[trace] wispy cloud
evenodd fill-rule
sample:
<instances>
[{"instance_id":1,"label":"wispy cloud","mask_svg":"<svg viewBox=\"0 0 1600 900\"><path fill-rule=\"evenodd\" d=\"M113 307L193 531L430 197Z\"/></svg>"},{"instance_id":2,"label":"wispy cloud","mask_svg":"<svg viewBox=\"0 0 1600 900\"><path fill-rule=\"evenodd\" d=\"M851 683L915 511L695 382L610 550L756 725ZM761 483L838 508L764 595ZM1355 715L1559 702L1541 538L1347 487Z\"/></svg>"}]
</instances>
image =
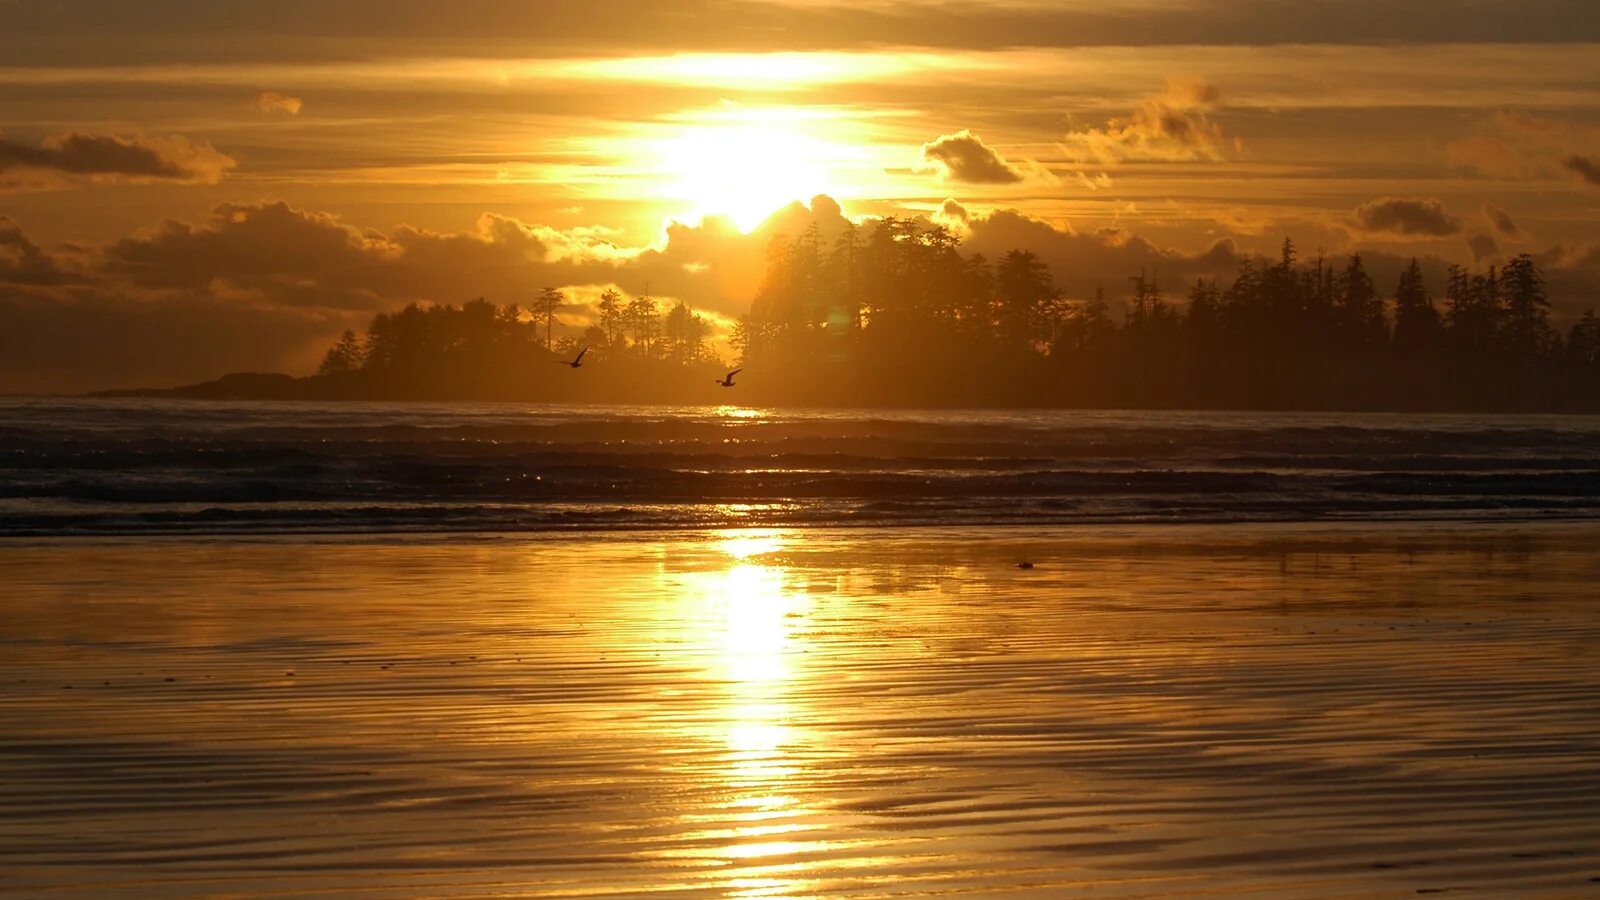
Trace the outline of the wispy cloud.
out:
<instances>
[{"instance_id":1,"label":"wispy cloud","mask_svg":"<svg viewBox=\"0 0 1600 900\"><path fill-rule=\"evenodd\" d=\"M1492 203L1484 205L1483 212L1497 233L1504 237L1514 239L1522 237L1522 230L1512 216L1504 209Z\"/></svg>"},{"instance_id":2,"label":"wispy cloud","mask_svg":"<svg viewBox=\"0 0 1600 900\"><path fill-rule=\"evenodd\" d=\"M1171 78L1162 94L1143 100L1130 115L1112 118L1104 128L1093 128L1069 133L1063 141L1063 150L1080 161L1116 162L1126 160L1222 160L1225 140L1221 126L1209 118L1220 107L1221 93L1216 86L1198 78Z\"/></svg>"},{"instance_id":3,"label":"wispy cloud","mask_svg":"<svg viewBox=\"0 0 1600 900\"><path fill-rule=\"evenodd\" d=\"M298 115L304 106L301 98L273 91L265 91L258 94L252 103L253 108L262 113L284 113L290 115Z\"/></svg>"}]
</instances>

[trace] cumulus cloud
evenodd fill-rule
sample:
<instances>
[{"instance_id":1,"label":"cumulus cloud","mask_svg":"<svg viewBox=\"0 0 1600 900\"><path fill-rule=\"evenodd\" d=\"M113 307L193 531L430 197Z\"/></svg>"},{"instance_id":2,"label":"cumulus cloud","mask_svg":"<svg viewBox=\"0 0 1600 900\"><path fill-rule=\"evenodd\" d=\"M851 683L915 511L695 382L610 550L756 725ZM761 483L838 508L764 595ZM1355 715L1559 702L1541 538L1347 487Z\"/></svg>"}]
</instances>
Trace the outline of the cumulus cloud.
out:
<instances>
[{"instance_id":1,"label":"cumulus cloud","mask_svg":"<svg viewBox=\"0 0 1600 900\"><path fill-rule=\"evenodd\" d=\"M615 285L627 294L686 301L713 323L729 327L759 286L768 244L775 234L799 234L813 225L830 241L849 224L835 201L820 196L809 204L792 203L748 235L722 217L670 225L658 245L639 248L619 247L602 227L561 230L486 213L466 232L439 232L405 226L386 232L354 227L331 215L277 203L219 205L201 222L167 221L79 254L52 253L33 244L13 221L0 220L0 390L75 390L197 381L240 369L307 372L343 328L361 328L373 313L415 302L460 302L480 296L498 303L525 302L545 286ZM117 343L116 330L152 338L141 347L94 353Z\"/></svg>"},{"instance_id":2,"label":"cumulus cloud","mask_svg":"<svg viewBox=\"0 0 1600 900\"><path fill-rule=\"evenodd\" d=\"M39 285L59 284L72 280L71 276L58 265L57 261L28 239L18 224L9 218L0 217L0 283Z\"/></svg>"},{"instance_id":3,"label":"cumulus cloud","mask_svg":"<svg viewBox=\"0 0 1600 900\"><path fill-rule=\"evenodd\" d=\"M36 145L0 138L0 184L23 181L21 177L29 175L68 180L145 182L162 181L216 183L237 161L204 142L195 142L180 137L158 138L128 138L112 135L83 134L75 132L48 138Z\"/></svg>"},{"instance_id":4,"label":"cumulus cloud","mask_svg":"<svg viewBox=\"0 0 1600 900\"><path fill-rule=\"evenodd\" d=\"M1221 107L1221 92L1216 86L1198 78L1171 78L1162 94L1146 99L1129 116L1112 118L1103 129L1090 129L1069 133L1062 142L1064 150L1079 160L1109 163L1126 160L1222 160L1225 138L1221 126L1211 120L1209 116Z\"/></svg>"},{"instance_id":5,"label":"cumulus cloud","mask_svg":"<svg viewBox=\"0 0 1600 900\"><path fill-rule=\"evenodd\" d=\"M396 265L402 249L393 239L375 232L360 232L341 223L333 216L301 210L280 202L267 204L222 204L215 208L209 220L200 224L169 220L156 227L116 241L103 248L104 272L141 288L200 290L223 284L237 290L256 291L276 303L346 309L371 308L402 294Z\"/></svg>"},{"instance_id":6,"label":"cumulus cloud","mask_svg":"<svg viewBox=\"0 0 1600 900\"><path fill-rule=\"evenodd\" d=\"M1354 223L1362 232L1415 237L1441 237L1459 234L1462 226L1460 220L1451 215L1442 202L1435 198L1405 198L1383 197L1358 206L1354 212Z\"/></svg>"},{"instance_id":7,"label":"cumulus cloud","mask_svg":"<svg viewBox=\"0 0 1600 900\"><path fill-rule=\"evenodd\" d=\"M1521 229L1508 212L1495 204L1490 203L1484 205L1483 212L1497 233L1504 237L1515 239L1522 235Z\"/></svg>"},{"instance_id":8,"label":"cumulus cloud","mask_svg":"<svg viewBox=\"0 0 1600 900\"><path fill-rule=\"evenodd\" d=\"M1058 284L1069 298L1092 297L1097 288L1104 288L1112 297L1119 296L1129 275L1143 271L1172 288L1196 277L1221 277L1233 274L1244 256L1231 239L1218 240L1203 251L1194 254L1161 247L1124 229L1110 228L1087 232L1078 232L1025 215L1015 210L998 210L986 216L971 218L969 235L961 246L964 253L979 252L994 260L1013 248L1031 251L1049 266Z\"/></svg>"},{"instance_id":9,"label":"cumulus cloud","mask_svg":"<svg viewBox=\"0 0 1600 900\"><path fill-rule=\"evenodd\" d=\"M933 216L934 221L950 226L965 227L970 223L971 213L964 205L951 198L947 198Z\"/></svg>"},{"instance_id":10,"label":"cumulus cloud","mask_svg":"<svg viewBox=\"0 0 1600 900\"><path fill-rule=\"evenodd\" d=\"M938 163L943 167L947 180L971 184L1012 184L1022 181L1026 176L1020 168L1009 163L995 150L983 142L981 138L969 130L964 129L953 134L943 135L922 146L922 154L925 160Z\"/></svg>"},{"instance_id":11,"label":"cumulus cloud","mask_svg":"<svg viewBox=\"0 0 1600 900\"><path fill-rule=\"evenodd\" d=\"M1593 186L1600 186L1600 160L1594 157L1581 155L1572 155L1562 161L1563 167L1586 183Z\"/></svg>"},{"instance_id":12,"label":"cumulus cloud","mask_svg":"<svg viewBox=\"0 0 1600 900\"><path fill-rule=\"evenodd\" d=\"M771 228L744 236L732 223L713 218L696 225L672 224L658 248L618 247L609 228L585 227L561 230L494 214L481 215L471 230L444 233L404 225L388 233L352 227L333 216L278 203L222 204L202 223L171 221L108 244L102 252L104 272L144 289L210 290L219 284L287 305L347 310L376 310L411 301L451 302L482 296L501 302L525 301L546 285L619 282L635 293L651 281L658 295L691 298L697 304L726 310L753 291ZM830 201L780 212L772 228L800 232L814 216L838 215L838 206ZM733 272L748 261L755 271Z\"/></svg>"},{"instance_id":13,"label":"cumulus cloud","mask_svg":"<svg viewBox=\"0 0 1600 900\"><path fill-rule=\"evenodd\" d=\"M273 91L265 91L258 94L251 104L257 111L267 114L281 113L293 116L299 114L303 107L303 102L300 97L288 95Z\"/></svg>"}]
</instances>

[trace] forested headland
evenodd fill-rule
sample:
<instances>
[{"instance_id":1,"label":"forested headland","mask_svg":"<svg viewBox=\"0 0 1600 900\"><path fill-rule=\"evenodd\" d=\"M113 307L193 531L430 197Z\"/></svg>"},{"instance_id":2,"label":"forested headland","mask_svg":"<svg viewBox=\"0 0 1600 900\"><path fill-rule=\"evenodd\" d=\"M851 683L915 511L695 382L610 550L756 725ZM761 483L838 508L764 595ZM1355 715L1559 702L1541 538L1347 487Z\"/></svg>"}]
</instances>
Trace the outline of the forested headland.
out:
<instances>
[{"instance_id":1,"label":"forested headland","mask_svg":"<svg viewBox=\"0 0 1600 900\"><path fill-rule=\"evenodd\" d=\"M317 377L186 388L192 395L266 394L285 397L371 399L486 399L823 405L1010 406L1425 410L1600 410L1600 323L1591 310L1562 331L1552 323L1547 290L1537 262L1527 254L1479 271L1452 266L1444 284L1428 284L1415 260L1394 284L1377 285L1360 256L1303 259L1287 240L1277 260L1245 260L1230 280L1202 280L1171 288L1140 272L1089 297L1066 298L1039 257L1020 249L993 259L959 253L957 237L946 229L909 219L888 218L826 241L817 230L771 242L763 283L719 354L708 321L685 305L608 292L582 312L588 324L581 334L556 335L569 301L549 288L523 306L476 300L459 305L412 306L375 316L362 336L349 331L327 354ZM745 368L736 389L723 390L710 382L733 366ZM564 365L587 347L580 369Z\"/></svg>"}]
</instances>

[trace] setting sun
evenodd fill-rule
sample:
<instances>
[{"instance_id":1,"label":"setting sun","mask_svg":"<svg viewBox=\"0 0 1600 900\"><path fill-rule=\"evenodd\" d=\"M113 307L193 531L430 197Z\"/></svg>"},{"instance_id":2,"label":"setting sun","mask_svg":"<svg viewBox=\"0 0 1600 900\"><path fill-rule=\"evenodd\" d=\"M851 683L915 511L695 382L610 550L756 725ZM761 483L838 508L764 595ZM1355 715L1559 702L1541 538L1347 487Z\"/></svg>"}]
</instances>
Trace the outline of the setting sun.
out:
<instances>
[{"instance_id":1,"label":"setting sun","mask_svg":"<svg viewBox=\"0 0 1600 900\"><path fill-rule=\"evenodd\" d=\"M749 232L782 206L824 193L839 200L854 193L839 171L862 156L862 149L821 135L833 125L828 120L785 110L738 110L718 112L655 142L651 150L662 170L661 196L689 205L684 214L694 219L719 215L729 217L741 231Z\"/></svg>"},{"instance_id":2,"label":"setting sun","mask_svg":"<svg viewBox=\"0 0 1600 900\"><path fill-rule=\"evenodd\" d=\"M835 193L820 162L817 143L803 136L764 125L739 125L694 130L667 143L664 161L673 179L663 189L674 198L692 203L691 216L725 215L746 233L760 224L769 214L791 201L802 200L821 193Z\"/></svg>"}]
</instances>

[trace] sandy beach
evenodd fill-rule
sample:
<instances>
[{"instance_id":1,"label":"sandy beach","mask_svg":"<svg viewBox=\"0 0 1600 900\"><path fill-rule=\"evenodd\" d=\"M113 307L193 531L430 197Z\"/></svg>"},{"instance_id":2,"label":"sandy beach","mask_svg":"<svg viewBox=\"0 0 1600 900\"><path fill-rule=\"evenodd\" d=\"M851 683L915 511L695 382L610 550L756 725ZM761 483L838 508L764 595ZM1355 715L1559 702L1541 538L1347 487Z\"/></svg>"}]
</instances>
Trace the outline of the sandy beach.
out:
<instances>
[{"instance_id":1,"label":"sandy beach","mask_svg":"<svg viewBox=\"0 0 1600 900\"><path fill-rule=\"evenodd\" d=\"M752 530L655 534L321 538L20 540L0 545L8 598L0 613L0 893L17 896L619 896L858 897L926 895L1152 897L1584 896L1600 890L1600 605L1600 526L1373 524L1020 529Z\"/></svg>"}]
</instances>

